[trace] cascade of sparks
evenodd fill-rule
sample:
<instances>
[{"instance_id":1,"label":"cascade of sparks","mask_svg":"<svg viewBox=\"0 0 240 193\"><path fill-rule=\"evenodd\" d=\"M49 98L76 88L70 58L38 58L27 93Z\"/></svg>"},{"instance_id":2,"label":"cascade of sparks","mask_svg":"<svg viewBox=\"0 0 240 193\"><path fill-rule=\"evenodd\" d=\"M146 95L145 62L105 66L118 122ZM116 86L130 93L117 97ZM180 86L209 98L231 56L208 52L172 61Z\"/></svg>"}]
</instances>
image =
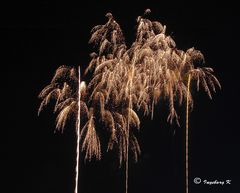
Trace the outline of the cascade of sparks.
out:
<instances>
[{"instance_id":1,"label":"cascade of sparks","mask_svg":"<svg viewBox=\"0 0 240 193\"><path fill-rule=\"evenodd\" d=\"M80 136L81 120L81 104L80 106L81 100L81 76L80 65L78 68L78 107L77 124L77 131L76 129L77 135L77 139L76 156L76 166L75 170L76 174L75 179L75 189L74 193L78 193L78 184L79 168L79 150Z\"/></svg>"},{"instance_id":2,"label":"cascade of sparks","mask_svg":"<svg viewBox=\"0 0 240 193\"><path fill-rule=\"evenodd\" d=\"M201 52L193 48L191 48L185 51L177 49L176 44L172 38L166 34L166 26L156 21L151 21L145 17L151 12L148 8L143 15L137 18L137 27L136 38L132 45L128 48L125 42L123 33L119 25L114 19L111 13L106 14L108 21L103 25L97 25L92 29L89 43L93 43L97 51L91 54L91 59L85 71L84 75L90 72L90 78L88 82L81 82L81 78L80 67L78 67L78 77L74 67L60 66L56 71L51 83L42 90L38 97L42 99L38 113L48 104L55 99L55 106L54 110L58 115L56 119L56 129L63 131L68 119L75 118L76 122L77 145L76 150L75 186L74 193L78 193L79 159L80 150L85 153L85 160L91 161L92 157L100 161L102 153L102 148L99 137L99 132L104 132L109 137L106 151L117 149L119 162L120 167L125 162L125 192L128 193L128 167L130 155L132 155L136 163L141 152L136 134L140 129L140 120L137 112L143 112L144 116L150 115L153 119L154 109L155 105L161 100L168 104L168 116L167 121L171 124L175 121L180 127L179 118L176 110L176 106L182 106L185 101L186 103L186 193L188 193L188 127L189 111L193 106L193 101L190 86L191 81L196 84L197 91L201 85L211 100L211 89L216 93L216 86L222 88L219 82L213 74L213 69L208 67L195 67L196 64L204 64L205 60ZM101 128L95 123L101 123Z\"/></svg>"}]
</instances>

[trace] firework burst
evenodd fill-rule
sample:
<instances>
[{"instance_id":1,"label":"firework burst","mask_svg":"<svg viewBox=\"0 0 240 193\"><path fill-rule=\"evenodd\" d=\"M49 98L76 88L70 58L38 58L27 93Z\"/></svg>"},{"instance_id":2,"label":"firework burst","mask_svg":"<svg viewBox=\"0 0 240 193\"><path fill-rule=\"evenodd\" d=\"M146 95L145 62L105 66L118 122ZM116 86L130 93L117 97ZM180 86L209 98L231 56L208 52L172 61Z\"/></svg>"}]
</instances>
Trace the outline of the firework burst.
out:
<instances>
[{"instance_id":1,"label":"firework burst","mask_svg":"<svg viewBox=\"0 0 240 193\"><path fill-rule=\"evenodd\" d=\"M137 18L137 25L136 38L130 47L127 47L125 41L121 28L110 13L105 14L108 20L104 25L97 25L92 29L89 43L93 44L97 51L91 54L91 59L83 75L90 74L91 78L86 82L81 81L80 76L80 66L78 72L78 78L75 68L64 66L58 68L50 84L43 89L39 96L42 100L41 104L39 108L39 114L50 101L55 100L55 105L54 112L58 113L56 121L56 129L63 130L68 119L73 116L76 120L77 144L76 184L75 189L75 193L77 193L79 149L85 152L85 160L90 160L94 158L100 161L102 152L101 143L98 133L99 128L109 136L107 150L108 151L114 148L118 149L119 166L125 161L126 181L126 193L128 192L128 175L129 153L131 152L135 161L137 161L141 150L135 133L140 129L140 120L137 112L142 112L146 116L150 115L152 119L154 115L154 108L161 99L168 104L168 116L167 120L171 125L174 121L180 126L178 114L176 110L176 105L181 106L186 103L186 150L188 149L188 115L193 106L193 100L191 92L190 85L195 85L198 91L201 85L210 98L212 99L211 90L216 91L216 87L221 88L219 81L213 74L213 70L208 67L195 67L196 64L204 64L204 58L201 52L193 48L191 48L185 51L177 49L176 44L172 38L166 34L166 26L156 21L151 21L145 17L151 12L148 8L143 15ZM188 155L188 151L186 151L186 185L188 182ZM104 127L100 128L96 123L100 121Z\"/></svg>"}]
</instances>

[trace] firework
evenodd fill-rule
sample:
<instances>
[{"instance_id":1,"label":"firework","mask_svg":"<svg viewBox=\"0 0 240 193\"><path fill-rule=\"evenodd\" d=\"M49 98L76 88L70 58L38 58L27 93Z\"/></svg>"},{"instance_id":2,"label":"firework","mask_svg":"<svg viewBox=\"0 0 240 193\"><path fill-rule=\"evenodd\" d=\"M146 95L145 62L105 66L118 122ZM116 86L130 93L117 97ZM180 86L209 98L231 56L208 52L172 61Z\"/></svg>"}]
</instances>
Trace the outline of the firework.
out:
<instances>
[{"instance_id":1,"label":"firework","mask_svg":"<svg viewBox=\"0 0 240 193\"><path fill-rule=\"evenodd\" d=\"M80 78L80 66L78 72L79 76L77 78L75 68L64 66L58 68L50 84L43 89L39 96L42 100L41 104L39 108L39 113L51 100L55 100L55 105L54 112L58 113L56 121L56 129L63 129L68 119L73 117L76 121L77 138L76 179L75 193L77 192L79 149L85 153L85 160L90 160L94 158L100 161L102 153L101 142L98 133L98 129L105 133L108 138L107 152L115 147L118 151L119 165L125 162L126 181L126 193L128 192L128 174L129 154L131 153L136 162L141 152L136 135L140 128L140 121L138 113L142 111L145 116L151 115L152 120L154 115L154 109L157 104L161 100L168 104L168 116L167 120L171 125L174 121L180 126L178 114L176 110L176 105L181 106L186 102L186 186L188 186L188 120L189 111L193 108L193 100L191 92L190 85L195 85L198 91L201 85L210 98L212 99L211 90L216 91L216 87L221 87L219 82L213 74L213 70L208 67L195 67L196 64L204 64L204 58L201 52L193 48L191 48L185 51L177 49L176 44L172 38L166 34L166 26L156 21L150 21L146 16L151 12L148 8L143 15L137 18L137 25L136 38L130 47L127 47L125 41L121 28L110 13L105 14L108 20L104 25L95 26L92 30L89 43L93 44L97 51L91 54L91 59L83 75L90 74L90 79L86 82L82 82ZM99 128L97 122L101 122L104 127Z\"/></svg>"},{"instance_id":2,"label":"firework","mask_svg":"<svg viewBox=\"0 0 240 193\"><path fill-rule=\"evenodd\" d=\"M98 97L102 115L107 108L108 118L103 118L104 121L109 120L109 127L113 134L110 139L111 143L116 142L119 153L120 165L124 159L126 165L126 193L127 191L128 150L130 144L135 146L131 148L135 156L136 161L140 150L136 137L135 139L133 128L139 128L140 121L136 112L142 110L146 116L150 114L153 119L154 111L154 107L160 99L169 104L169 110L168 121L172 124L174 120L180 126L178 114L176 110L176 105L180 106L187 102L187 110L186 115L188 121L189 108L193 108L193 101L190 89L190 81L196 82L197 89L198 91L201 84L211 99L211 90L216 91L216 86L221 87L211 68L203 67L195 67L196 63L204 64L204 58L201 52L192 48L185 51L177 49L176 44L172 38L166 34L166 27L159 22L146 19L146 15L151 12L148 8L143 16L139 16L137 19L138 24L137 29L136 39L128 49L126 46L122 32L119 26L111 14L108 14L108 22L104 25L93 28L90 43L94 43L100 52L94 53L94 57L88 66L87 71L92 70L93 77L89 85L94 88L92 95L102 95ZM110 113L114 114L117 112L118 117L111 116ZM129 111L133 112L134 118L131 118ZM188 122L186 122L186 128L188 132ZM186 170L186 181L187 179L188 167ZM116 140L115 132L119 133ZM186 140L186 147L188 150L188 144ZM189 161L186 160L186 167ZM134 137L130 138L132 134Z\"/></svg>"}]
</instances>

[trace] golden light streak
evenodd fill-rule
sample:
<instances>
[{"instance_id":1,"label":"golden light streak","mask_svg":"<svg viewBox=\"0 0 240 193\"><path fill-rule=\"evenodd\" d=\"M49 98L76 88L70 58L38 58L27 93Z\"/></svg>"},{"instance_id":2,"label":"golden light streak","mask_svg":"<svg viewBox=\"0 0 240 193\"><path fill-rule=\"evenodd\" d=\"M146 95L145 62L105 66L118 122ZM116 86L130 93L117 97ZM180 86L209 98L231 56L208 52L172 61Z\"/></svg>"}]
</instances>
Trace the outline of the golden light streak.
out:
<instances>
[{"instance_id":1,"label":"golden light streak","mask_svg":"<svg viewBox=\"0 0 240 193\"><path fill-rule=\"evenodd\" d=\"M81 98L81 74L80 65L78 68L78 108L77 125L77 139L76 156L76 166L75 170L76 174L75 179L75 189L74 193L78 193L78 184L79 168L79 150L80 136L81 120L81 104L80 106Z\"/></svg>"},{"instance_id":2,"label":"golden light streak","mask_svg":"<svg viewBox=\"0 0 240 193\"><path fill-rule=\"evenodd\" d=\"M185 167L186 183L186 193L190 192L189 191L189 171L188 167L189 163L188 164L189 146L188 144L189 136L188 132L189 128L189 104L190 92L191 78L191 74L188 75L187 92L187 99L186 103L187 101L186 108L186 137L185 142L186 144L185 149L186 147L185 152L186 150L185 154L186 158Z\"/></svg>"}]
</instances>

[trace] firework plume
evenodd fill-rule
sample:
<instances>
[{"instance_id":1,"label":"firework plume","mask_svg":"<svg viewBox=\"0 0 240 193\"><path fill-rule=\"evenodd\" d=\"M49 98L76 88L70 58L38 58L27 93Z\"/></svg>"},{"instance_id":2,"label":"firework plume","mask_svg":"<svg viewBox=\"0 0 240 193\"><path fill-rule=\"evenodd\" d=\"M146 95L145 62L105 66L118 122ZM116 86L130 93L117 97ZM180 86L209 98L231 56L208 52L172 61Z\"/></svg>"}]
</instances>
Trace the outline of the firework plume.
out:
<instances>
[{"instance_id":1,"label":"firework plume","mask_svg":"<svg viewBox=\"0 0 240 193\"><path fill-rule=\"evenodd\" d=\"M196 86L198 91L201 85L210 98L212 99L211 90L216 91L216 87L220 87L220 83L214 75L212 68L206 67L196 67L195 64L204 64L204 58L201 52L193 48L191 48L185 51L177 49L176 44L172 38L166 34L166 26L156 21L150 21L146 16L151 12L148 8L143 15L137 18L136 40L127 48L123 33L118 23L117 23L110 12L105 15L109 19L105 24L95 26L91 31L91 37L89 41L96 48L96 52L90 54L91 60L85 70L84 75L88 74L91 78L84 83L80 78L80 66L78 72L78 78L74 67L62 66L58 68L50 84L43 89L39 96L42 100L41 104L39 108L39 113L50 101L55 100L55 106L54 110L58 115L56 121L56 129L63 130L68 119L72 118L76 119L77 145L76 184L75 189L75 193L77 192L79 153L79 149L85 153L85 160L90 160L94 158L100 161L102 152L101 142L99 136L99 131L105 133L108 137L107 151L117 148L118 152L119 164L125 163L126 179L126 193L128 192L128 175L129 153L137 161L141 150L136 135L140 128L140 120L138 114L140 111L146 116L154 117L154 109L157 104L161 100L168 104L168 116L167 120L171 125L174 121L180 126L178 113L175 107L186 104L186 187L188 191L188 115L193 106L193 100L190 87L190 84Z\"/></svg>"}]
</instances>

